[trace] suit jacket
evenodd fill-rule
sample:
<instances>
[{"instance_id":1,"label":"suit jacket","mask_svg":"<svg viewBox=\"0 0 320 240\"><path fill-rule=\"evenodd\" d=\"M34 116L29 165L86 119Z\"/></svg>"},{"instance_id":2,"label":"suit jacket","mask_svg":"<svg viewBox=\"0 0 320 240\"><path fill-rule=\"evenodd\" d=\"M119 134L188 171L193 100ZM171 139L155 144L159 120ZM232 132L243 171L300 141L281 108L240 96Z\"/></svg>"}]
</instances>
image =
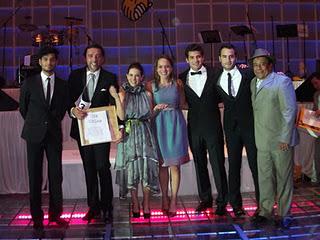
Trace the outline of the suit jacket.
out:
<instances>
[{"instance_id":1,"label":"suit jacket","mask_svg":"<svg viewBox=\"0 0 320 240\"><path fill-rule=\"evenodd\" d=\"M256 89L256 77L251 81L252 101L254 116L255 139L258 150L267 151L278 149L278 142L287 143L291 146L298 144L298 140L297 131L295 125L295 121L297 113L297 104L293 85L290 79L286 76L271 72L261 83L259 89Z\"/></svg>"},{"instance_id":2,"label":"suit jacket","mask_svg":"<svg viewBox=\"0 0 320 240\"><path fill-rule=\"evenodd\" d=\"M222 127L220 117L220 112L217 104L221 101L217 91L216 84L216 70L210 67L206 67L207 71L207 79L202 93L200 97L191 89L187 83L187 77L189 69L180 74L179 77L182 81L184 85L185 93L187 102L189 107L188 112L188 125L189 131L198 133L206 135L210 135L215 136Z\"/></svg>"},{"instance_id":3,"label":"suit jacket","mask_svg":"<svg viewBox=\"0 0 320 240\"><path fill-rule=\"evenodd\" d=\"M217 79L218 87L218 91L223 101L224 105L224 116L223 118L225 131L233 131L235 128L237 126L244 130L253 132L254 122L253 117L253 113L251 99L251 91L250 87L251 81L255 75L251 69L238 69L242 76L241 82L236 97L230 97L222 88L219 83L219 80L223 70L221 67L218 71Z\"/></svg>"},{"instance_id":4,"label":"suit jacket","mask_svg":"<svg viewBox=\"0 0 320 240\"><path fill-rule=\"evenodd\" d=\"M19 110L25 121L21 135L25 140L33 142L41 142L45 138L47 131L51 134L57 142L62 142L62 138L61 121L62 121L68 106L66 99L68 99L68 92L67 83L55 76L55 79L53 95L51 101L50 106L46 105L45 96L43 91L42 80L40 74L37 74L25 80L21 88L19 105L20 109Z\"/></svg>"},{"instance_id":5,"label":"suit jacket","mask_svg":"<svg viewBox=\"0 0 320 240\"><path fill-rule=\"evenodd\" d=\"M110 86L112 85L118 89L118 85L116 75L101 68L98 81L91 102L90 108L105 106L107 106L111 104L114 105L114 99L110 96L109 91ZM70 97L69 102L69 111L73 107L75 107L75 103L78 99L82 93L84 88L86 85L86 74L87 70L85 66L84 68L77 69L71 72L70 77L69 75L68 85ZM72 121L70 136L76 140L80 140L78 125L77 120L73 118Z\"/></svg>"}]
</instances>

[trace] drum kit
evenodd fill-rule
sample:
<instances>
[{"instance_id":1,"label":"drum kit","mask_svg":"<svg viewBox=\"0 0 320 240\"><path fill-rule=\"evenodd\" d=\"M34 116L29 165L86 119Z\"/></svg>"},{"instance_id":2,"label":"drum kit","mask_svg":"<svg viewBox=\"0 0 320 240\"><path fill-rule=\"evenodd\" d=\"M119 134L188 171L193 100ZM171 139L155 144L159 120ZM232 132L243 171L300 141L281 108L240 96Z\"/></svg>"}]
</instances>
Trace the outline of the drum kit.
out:
<instances>
[{"instance_id":1,"label":"drum kit","mask_svg":"<svg viewBox=\"0 0 320 240\"><path fill-rule=\"evenodd\" d=\"M45 30L41 30L38 26L30 23L26 23L18 25L18 28L23 32L35 32L32 37L32 46L38 47L47 46L60 46L64 44L66 39L70 45L75 44L79 37L79 29L73 26L81 24L83 20L78 18L70 17L65 17L66 23L67 28L59 31L50 29L50 25L45 25ZM28 20L32 17L26 15L25 19Z\"/></svg>"}]
</instances>

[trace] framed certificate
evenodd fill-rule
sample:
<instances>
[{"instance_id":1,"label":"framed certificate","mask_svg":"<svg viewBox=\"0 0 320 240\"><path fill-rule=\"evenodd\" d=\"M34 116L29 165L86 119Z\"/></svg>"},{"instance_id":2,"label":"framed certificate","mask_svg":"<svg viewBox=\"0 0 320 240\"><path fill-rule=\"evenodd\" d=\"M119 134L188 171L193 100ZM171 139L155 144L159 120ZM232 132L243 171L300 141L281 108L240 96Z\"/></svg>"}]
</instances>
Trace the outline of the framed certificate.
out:
<instances>
[{"instance_id":1,"label":"framed certificate","mask_svg":"<svg viewBox=\"0 0 320 240\"><path fill-rule=\"evenodd\" d=\"M315 132L320 133L320 118L318 118L315 116L315 112L309 109L302 107L300 110L297 123L298 123L298 127L303 128L309 130L311 130Z\"/></svg>"},{"instance_id":2,"label":"framed certificate","mask_svg":"<svg viewBox=\"0 0 320 240\"><path fill-rule=\"evenodd\" d=\"M78 118L78 124L80 136L81 145L83 146L96 144L110 142L114 141L120 138L120 134L118 124L116 113L115 106L104 106L106 107L89 108L87 111L87 115L84 119L80 120Z\"/></svg>"}]
</instances>

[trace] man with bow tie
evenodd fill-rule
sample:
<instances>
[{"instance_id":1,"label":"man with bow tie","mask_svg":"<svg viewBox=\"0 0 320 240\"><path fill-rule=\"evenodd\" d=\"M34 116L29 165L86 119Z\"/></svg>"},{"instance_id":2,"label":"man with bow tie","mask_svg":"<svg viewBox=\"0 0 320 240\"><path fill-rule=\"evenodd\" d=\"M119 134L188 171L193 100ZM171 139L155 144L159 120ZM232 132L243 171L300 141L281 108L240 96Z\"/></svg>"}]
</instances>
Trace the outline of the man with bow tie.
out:
<instances>
[{"instance_id":1,"label":"man with bow tie","mask_svg":"<svg viewBox=\"0 0 320 240\"><path fill-rule=\"evenodd\" d=\"M68 91L66 82L55 75L54 70L57 64L58 56L58 51L54 48L45 46L40 49L38 55L41 68L41 73L31 77L25 80L21 88L19 107L20 112L25 121L21 136L26 140L27 146L28 170L30 194L30 210L33 222L33 226L35 230L43 230L43 225L44 213L41 207L42 175L43 157L45 151L48 164L49 194L49 222L54 222L61 227L65 227L68 223L60 217L62 213L62 135L61 124L68 106L66 102L68 98Z\"/></svg>"},{"instance_id":2,"label":"man with bow tie","mask_svg":"<svg viewBox=\"0 0 320 240\"><path fill-rule=\"evenodd\" d=\"M240 189L241 185L241 177L242 153L244 147L245 147L249 165L252 175L255 188L255 194L257 203L259 203L259 188L258 181L257 158L257 152L255 144L253 114L251 99L250 83L254 76L254 74L252 70L248 68L241 68L236 66L237 54L235 47L231 44L224 44L220 47L219 54L219 62L221 63L221 67L218 72L217 79L218 91L224 103L224 124L223 124L226 140L228 154L229 170L228 176L229 192L229 201L231 206L232 206L235 217L240 217L245 215L245 211L243 207L242 198ZM259 213L257 209L256 214Z\"/></svg>"},{"instance_id":3,"label":"man with bow tie","mask_svg":"<svg viewBox=\"0 0 320 240\"><path fill-rule=\"evenodd\" d=\"M226 214L226 210L228 190L227 179L224 164L225 163L223 134L220 116L220 111L218 106L219 100L216 84L216 74L213 69L203 65L204 61L204 52L201 46L197 44L190 44L185 50L185 56L190 68L179 75L179 77L184 83L186 99L189 107L188 112L188 133L190 146L193 156L196 171L198 191L200 200L200 204L197 206L196 211L200 212L212 207L212 193L209 175L207 165L208 160L207 153L209 154L209 160L212 170L218 195L216 199L216 203L217 207L215 213L217 215L222 216Z\"/></svg>"},{"instance_id":4,"label":"man with bow tie","mask_svg":"<svg viewBox=\"0 0 320 240\"><path fill-rule=\"evenodd\" d=\"M113 194L112 182L109 157L110 149L110 143L104 143L86 146L81 146L80 138L77 120L85 118L87 114L85 109L82 109L80 105L84 102L90 102L90 107L99 107L111 105L115 105L115 102L110 93L110 89L118 88L117 79L116 75L103 69L102 66L105 60L105 53L103 47L97 44L93 44L86 47L84 54L86 62L86 66L71 72L69 77L68 84L70 95L70 116L73 116L70 136L77 140L80 153L83 163L86 181L87 191L87 201L89 209L83 219L89 222L93 219L101 218L101 209L103 214L103 218L105 222L111 222L113 208L112 204ZM79 105L75 105L79 98L83 100Z\"/></svg>"}]
</instances>

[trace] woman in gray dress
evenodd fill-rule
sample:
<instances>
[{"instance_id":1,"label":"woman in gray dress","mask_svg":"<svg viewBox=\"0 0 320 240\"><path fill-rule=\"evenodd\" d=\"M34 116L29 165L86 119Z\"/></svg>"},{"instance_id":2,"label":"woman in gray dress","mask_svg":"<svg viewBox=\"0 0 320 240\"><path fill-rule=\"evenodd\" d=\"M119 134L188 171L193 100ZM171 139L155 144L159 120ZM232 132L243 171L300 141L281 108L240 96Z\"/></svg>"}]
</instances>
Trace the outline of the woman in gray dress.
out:
<instances>
[{"instance_id":1,"label":"woman in gray dress","mask_svg":"<svg viewBox=\"0 0 320 240\"><path fill-rule=\"evenodd\" d=\"M114 99L121 102L122 109L118 108L117 113L119 118L125 121L125 131L123 139L118 145L115 169L120 170L125 172L125 176L122 180L117 182L121 188L126 188L131 192L132 208L132 217L140 217L140 207L138 197L138 185L141 183L143 191L143 200L142 204L144 218L150 218L150 193L159 193L159 182L158 178L159 172L158 156L156 144L150 124L150 119L152 115L151 93L145 90L142 83L144 71L140 63L132 63L129 67L126 75L127 79L120 90L119 94L113 94Z\"/></svg>"}]
</instances>

